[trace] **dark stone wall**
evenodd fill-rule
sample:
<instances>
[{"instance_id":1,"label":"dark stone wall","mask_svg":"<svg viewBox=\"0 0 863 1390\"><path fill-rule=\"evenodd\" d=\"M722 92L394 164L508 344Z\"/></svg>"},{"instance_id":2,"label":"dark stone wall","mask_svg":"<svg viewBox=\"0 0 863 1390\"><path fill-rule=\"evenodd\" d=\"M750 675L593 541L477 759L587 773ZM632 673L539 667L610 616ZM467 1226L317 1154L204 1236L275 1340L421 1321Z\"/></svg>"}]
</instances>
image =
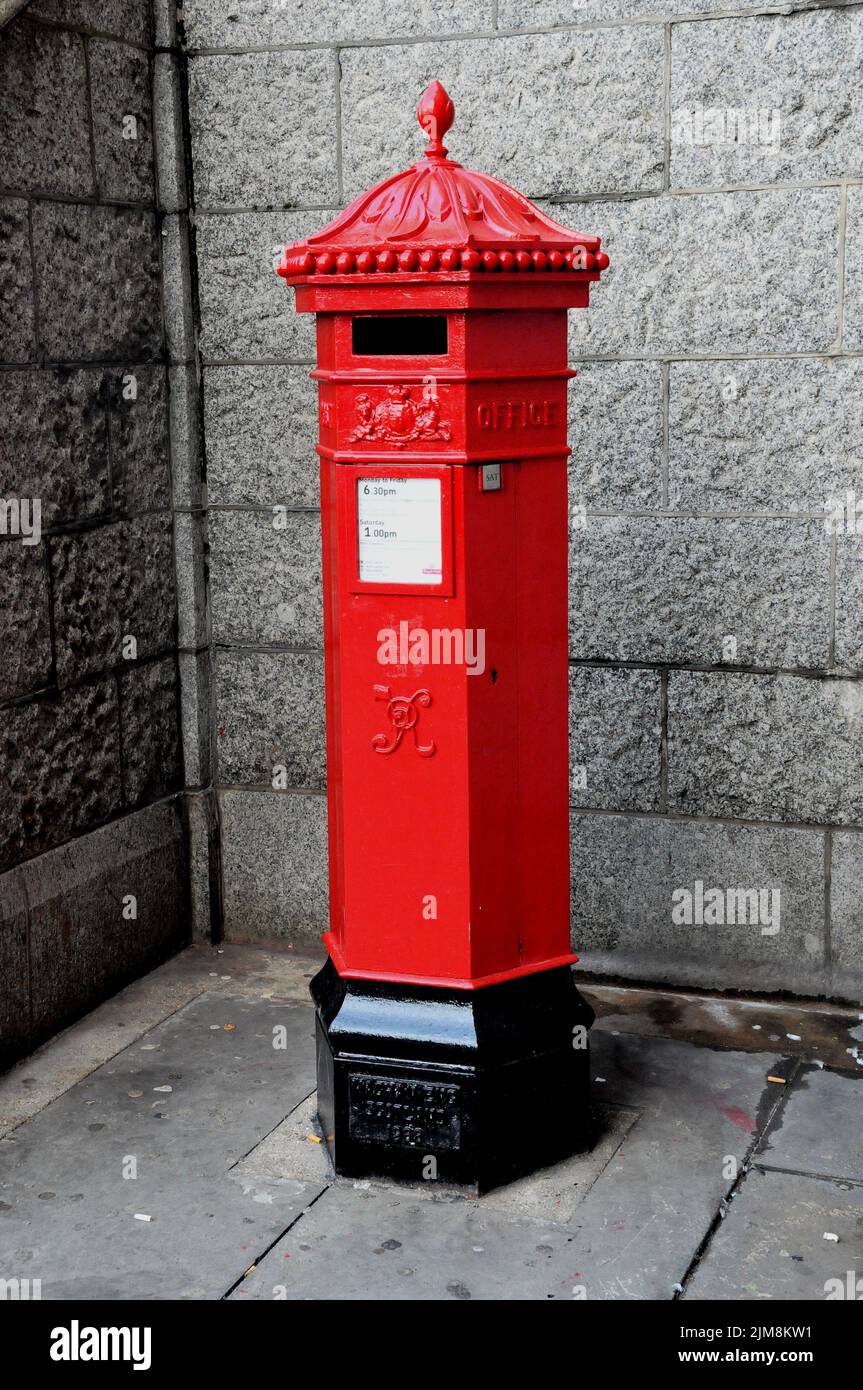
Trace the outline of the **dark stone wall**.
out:
<instances>
[{"instance_id":1,"label":"dark stone wall","mask_svg":"<svg viewBox=\"0 0 863 1390\"><path fill-rule=\"evenodd\" d=\"M163 319L162 250L164 217L157 194L153 107L154 31L150 0L90 4L85 0L35 0L0 31L0 500L0 776L0 1063L9 1061L180 946L187 934L185 844L177 795L182 787L168 370Z\"/></svg>"}]
</instances>

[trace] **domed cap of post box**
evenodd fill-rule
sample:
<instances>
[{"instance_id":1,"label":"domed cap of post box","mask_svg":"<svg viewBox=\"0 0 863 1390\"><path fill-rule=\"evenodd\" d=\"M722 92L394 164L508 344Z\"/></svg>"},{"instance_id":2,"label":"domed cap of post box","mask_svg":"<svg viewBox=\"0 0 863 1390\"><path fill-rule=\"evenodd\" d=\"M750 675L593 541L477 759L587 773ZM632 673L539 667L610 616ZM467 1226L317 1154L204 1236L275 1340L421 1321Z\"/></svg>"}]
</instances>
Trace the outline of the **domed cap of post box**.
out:
<instances>
[{"instance_id":1,"label":"domed cap of post box","mask_svg":"<svg viewBox=\"0 0 863 1390\"><path fill-rule=\"evenodd\" d=\"M451 161L441 140L454 121L454 106L440 82L433 81L419 100L416 117L430 140L423 159L359 196L323 230L287 247L277 273L295 286L319 282L325 276L333 285L377 281L469 281L494 274L496 280L529 277L538 288L553 278L596 280L609 263L608 255L600 249L600 238L569 229L551 219L519 192L499 180Z\"/></svg>"}]
</instances>

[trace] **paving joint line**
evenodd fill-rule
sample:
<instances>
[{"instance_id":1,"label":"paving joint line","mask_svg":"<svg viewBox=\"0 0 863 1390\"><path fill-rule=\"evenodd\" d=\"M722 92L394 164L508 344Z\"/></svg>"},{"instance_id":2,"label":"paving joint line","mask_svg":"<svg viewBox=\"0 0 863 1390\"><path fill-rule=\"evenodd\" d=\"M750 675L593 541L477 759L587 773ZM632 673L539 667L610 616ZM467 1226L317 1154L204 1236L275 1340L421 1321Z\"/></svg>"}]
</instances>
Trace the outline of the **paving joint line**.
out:
<instances>
[{"instance_id":1,"label":"paving joint line","mask_svg":"<svg viewBox=\"0 0 863 1390\"><path fill-rule=\"evenodd\" d=\"M254 1144L233 1163L229 1167L227 1171L231 1172L248 1158L283 1124L303 1105L315 1094L315 1087L302 1097L292 1109L279 1119L268 1132L256 1140Z\"/></svg>"},{"instance_id":2,"label":"paving joint line","mask_svg":"<svg viewBox=\"0 0 863 1390\"><path fill-rule=\"evenodd\" d=\"M781 1058L779 1066L791 1060L793 1064L789 1074L785 1079L786 1083L760 1129L754 1131L745 1155L734 1180L720 1201L716 1211L680 1282L680 1287L675 1289L672 1301L679 1301L684 1298L691 1280L708 1251L715 1235L729 1210L729 1204L753 1167L757 1167L754 1156L757 1149L767 1136L781 1111L785 1108L790 1093L801 1069L800 1059ZM762 1098L769 1097L770 1082L766 1081Z\"/></svg>"},{"instance_id":3,"label":"paving joint line","mask_svg":"<svg viewBox=\"0 0 863 1390\"><path fill-rule=\"evenodd\" d=\"M783 1175L806 1177L817 1181L843 1184L855 1188L863 1188L863 1178L857 1178L849 1176L822 1173L763 1163L755 1159L750 1167L765 1175L772 1173Z\"/></svg>"},{"instance_id":4,"label":"paving joint line","mask_svg":"<svg viewBox=\"0 0 863 1390\"><path fill-rule=\"evenodd\" d=\"M332 1183L328 1182L324 1188L304 1207L274 1239L261 1254L256 1257L251 1264L219 1299L220 1302L229 1299L236 1290L258 1267L267 1256L275 1247L330 1189Z\"/></svg>"}]
</instances>

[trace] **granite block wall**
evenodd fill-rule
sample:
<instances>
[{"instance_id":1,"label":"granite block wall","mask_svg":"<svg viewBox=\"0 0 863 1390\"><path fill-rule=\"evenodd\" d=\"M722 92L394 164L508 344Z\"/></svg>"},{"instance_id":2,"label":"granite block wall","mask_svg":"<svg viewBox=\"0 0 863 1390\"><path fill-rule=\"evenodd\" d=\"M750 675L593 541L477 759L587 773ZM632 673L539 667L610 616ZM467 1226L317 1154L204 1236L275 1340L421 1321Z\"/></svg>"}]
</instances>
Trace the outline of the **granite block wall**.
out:
<instances>
[{"instance_id":1,"label":"granite block wall","mask_svg":"<svg viewBox=\"0 0 863 1390\"><path fill-rule=\"evenodd\" d=\"M177 619L170 418L176 411L166 343L164 253L168 220L161 191L172 142L154 139L155 36L150 0L41 0L20 10L0 31L0 299L0 961L0 1066L10 1061L181 946L188 936L188 879L183 812Z\"/></svg>"},{"instance_id":2,"label":"granite block wall","mask_svg":"<svg viewBox=\"0 0 863 1390\"><path fill-rule=\"evenodd\" d=\"M863 500L861 374L863 320L863 4L743 0L512 0L426 5L186 0L181 37L187 65L207 495L214 785L218 804L220 914L228 937L315 936L325 921L320 599L312 329L271 271L280 245L322 224L361 189L414 160L422 144L412 111L424 84L439 76L457 104L452 156L505 178L569 223L603 235L613 261L587 312L571 315L571 612L571 740L573 827L573 940L587 968L605 975L707 988L786 990L859 999L863 993L863 921L855 872L863 828L861 544L851 493ZM766 917L729 921L731 900L749 891L779 894L779 930ZM712 914L685 907L715 888ZM272 507L287 508L287 525L274 530Z\"/></svg>"}]
</instances>

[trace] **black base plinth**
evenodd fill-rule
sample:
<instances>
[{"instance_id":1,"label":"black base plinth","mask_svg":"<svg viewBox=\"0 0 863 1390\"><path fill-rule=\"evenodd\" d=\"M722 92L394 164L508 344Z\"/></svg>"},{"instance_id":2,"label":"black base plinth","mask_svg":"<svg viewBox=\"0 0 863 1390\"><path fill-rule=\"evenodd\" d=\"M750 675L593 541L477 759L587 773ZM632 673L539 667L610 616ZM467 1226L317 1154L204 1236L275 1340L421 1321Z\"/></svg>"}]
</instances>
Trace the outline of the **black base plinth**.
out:
<instances>
[{"instance_id":1,"label":"black base plinth","mask_svg":"<svg viewBox=\"0 0 863 1390\"><path fill-rule=\"evenodd\" d=\"M595 1015L577 991L569 967L551 969L473 991L451 990L341 978L330 960L310 985L316 1007L318 1113L337 1174L354 1177L381 1176L413 1181L436 1180L485 1191L589 1148L593 1140L586 1033Z\"/></svg>"}]
</instances>

